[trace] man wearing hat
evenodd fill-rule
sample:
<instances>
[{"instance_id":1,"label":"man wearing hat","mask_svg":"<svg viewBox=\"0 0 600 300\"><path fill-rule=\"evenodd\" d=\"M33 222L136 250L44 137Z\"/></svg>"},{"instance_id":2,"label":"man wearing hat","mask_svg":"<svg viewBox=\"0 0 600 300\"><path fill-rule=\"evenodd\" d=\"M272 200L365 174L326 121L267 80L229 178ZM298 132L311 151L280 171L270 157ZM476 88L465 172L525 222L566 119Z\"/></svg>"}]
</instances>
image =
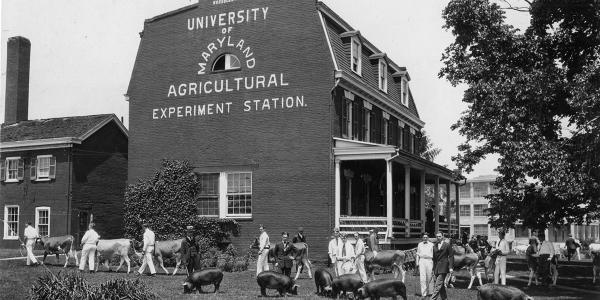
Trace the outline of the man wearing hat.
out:
<instances>
[{"instance_id":1,"label":"man wearing hat","mask_svg":"<svg viewBox=\"0 0 600 300\"><path fill-rule=\"evenodd\" d=\"M335 228L333 234L329 243L328 251L329 259L330 257L330 262L333 266L334 272L337 278L338 275L339 277L338 270L338 263L336 257L338 248L341 244L340 234L338 228Z\"/></svg>"},{"instance_id":2,"label":"man wearing hat","mask_svg":"<svg viewBox=\"0 0 600 300\"><path fill-rule=\"evenodd\" d=\"M269 270L268 261L268 256L270 245L269 237L263 225L261 223L259 226L260 237L259 235L259 245L257 262L256 275L260 274L261 272Z\"/></svg>"},{"instance_id":3,"label":"man wearing hat","mask_svg":"<svg viewBox=\"0 0 600 300\"><path fill-rule=\"evenodd\" d=\"M193 226L186 226L186 236L182 242L182 246L183 262L187 264L187 268L188 276L194 272L196 264L197 255L199 251L199 246L196 241L194 237L193 230Z\"/></svg>"},{"instance_id":4,"label":"man wearing hat","mask_svg":"<svg viewBox=\"0 0 600 300\"><path fill-rule=\"evenodd\" d=\"M155 234L150 228L148 223L143 223L142 227L143 227L145 231L143 237L143 251L144 255L142 259L142 264L136 275L140 275L144 272L147 265L148 265L151 274L149 275L154 277L156 272L153 262L153 258L155 243Z\"/></svg>"},{"instance_id":5,"label":"man wearing hat","mask_svg":"<svg viewBox=\"0 0 600 300\"><path fill-rule=\"evenodd\" d=\"M353 273L356 271L354 265L355 258L356 258L353 245L348 240L346 234L342 234L341 237L342 242L339 246L337 251L336 258L338 262L338 274L341 275Z\"/></svg>"},{"instance_id":6,"label":"man wearing hat","mask_svg":"<svg viewBox=\"0 0 600 300\"><path fill-rule=\"evenodd\" d=\"M565 245L567 252L567 258L569 262L573 256L574 257L575 254L578 247L578 246L573 237L571 233L569 233L568 236L567 240L565 241Z\"/></svg>"}]
</instances>

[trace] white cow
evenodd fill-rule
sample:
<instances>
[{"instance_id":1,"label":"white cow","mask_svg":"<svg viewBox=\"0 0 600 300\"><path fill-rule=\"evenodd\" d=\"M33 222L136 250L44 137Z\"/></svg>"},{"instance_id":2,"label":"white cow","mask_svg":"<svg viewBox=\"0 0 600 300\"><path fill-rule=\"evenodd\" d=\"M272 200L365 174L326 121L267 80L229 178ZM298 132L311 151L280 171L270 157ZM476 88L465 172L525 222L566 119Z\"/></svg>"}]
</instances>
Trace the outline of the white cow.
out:
<instances>
[{"instance_id":1,"label":"white cow","mask_svg":"<svg viewBox=\"0 0 600 300\"><path fill-rule=\"evenodd\" d=\"M127 273L131 272L130 271L130 263L129 252L133 244L131 240L127 239L118 239L102 240L98 240L96 254L98 263L96 264L95 271L97 271L100 264L101 264L100 259L102 259L106 268L110 271L109 261L117 254L120 258L120 262L118 268L114 271L116 272L120 269L125 261L127 265Z\"/></svg>"}]
</instances>

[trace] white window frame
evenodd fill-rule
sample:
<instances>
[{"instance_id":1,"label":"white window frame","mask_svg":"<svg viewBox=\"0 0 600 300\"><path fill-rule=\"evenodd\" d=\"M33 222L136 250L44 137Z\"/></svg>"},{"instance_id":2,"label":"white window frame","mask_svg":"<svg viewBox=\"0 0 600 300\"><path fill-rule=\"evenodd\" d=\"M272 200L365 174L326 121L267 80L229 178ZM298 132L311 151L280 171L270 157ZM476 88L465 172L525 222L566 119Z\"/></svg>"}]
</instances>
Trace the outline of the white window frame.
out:
<instances>
[{"instance_id":1,"label":"white window frame","mask_svg":"<svg viewBox=\"0 0 600 300\"><path fill-rule=\"evenodd\" d=\"M409 107L409 89L408 80L406 77L402 77L401 82L401 102L405 107Z\"/></svg>"},{"instance_id":2,"label":"white window frame","mask_svg":"<svg viewBox=\"0 0 600 300\"><path fill-rule=\"evenodd\" d=\"M49 181L50 179L50 172L52 160L52 155L38 155L36 159L36 181ZM40 163L41 159L48 159L48 168L47 176L40 176L41 172L41 165Z\"/></svg>"},{"instance_id":3,"label":"white window frame","mask_svg":"<svg viewBox=\"0 0 600 300\"><path fill-rule=\"evenodd\" d=\"M230 214L228 211L228 175L242 173L250 173L250 193L251 197L253 193L253 173L250 171L230 171L226 172L221 172L220 177L220 202L219 209L221 218L246 219L252 219L252 213L246 214ZM251 198L251 203L250 207L252 212L254 212L252 202L255 200Z\"/></svg>"},{"instance_id":4,"label":"white window frame","mask_svg":"<svg viewBox=\"0 0 600 300\"><path fill-rule=\"evenodd\" d=\"M35 210L35 227L38 232L40 235L41 237L41 232L39 228L39 225L41 225L39 221L40 213L40 211L47 211L48 213L48 223L46 224L48 227L48 236L51 236L50 232L51 228L51 208L46 206L42 207L36 207Z\"/></svg>"},{"instance_id":5,"label":"white window frame","mask_svg":"<svg viewBox=\"0 0 600 300\"><path fill-rule=\"evenodd\" d=\"M473 204L473 216L476 217L486 217L487 215L485 211L485 210L489 208L487 204ZM481 211L482 215L480 215L477 213L475 213L479 211L477 210L476 210L475 206L482 207L484 208Z\"/></svg>"},{"instance_id":6,"label":"white window frame","mask_svg":"<svg viewBox=\"0 0 600 300\"><path fill-rule=\"evenodd\" d=\"M378 75L379 81L379 89L385 93L387 93L388 89L388 74L387 70L388 66L385 60L383 59L379 59L378 67L379 71L379 77Z\"/></svg>"},{"instance_id":7,"label":"white window frame","mask_svg":"<svg viewBox=\"0 0 600 300\"><path fill-rule=\"evenodd\" d=\"M362 44L357 36L352 36L351 39L351 49L350 66L352 71L357 74L360 75L362 74ZM357 67L355 71L354 67L354 61L356 57L357 63L356 62ZM356 52L354 48L355 45L357 45L356 50Z\"/></svg>"},{"instance_id":8,"label":"white window frame","mask_svg":"<svg viewBox=\"0 0 600 300\"><path fill-rule=\"evenodd\" d=\"M20 209L19 205L5 205L4 210L4 216L3 220L5 220L3 226L4 227L3 238L5 240L18 240L19 236L19 231L20 213ZM16 231L13 233L16 235L10 235L9 229L8 218L8 210L9 208L13 208L16 207L17 209L17 222Z\"/></svg>"},{"instance_id":9,"label":"white window frame","mask_svg":"<svg viewBox=\"0 0 600 300\"><path fill-rule=\"evenodd\" d=\"M5 178L5 182L8 183L19 182L18 175L19 171L19 159L20 161L21 157L7 157L5 161L6 161ZM10 165L9 161L15 161L17 165L16 173L16 177L11 179L9 176L10 172Z\"/></svg>"},{"instance_id":10,"label":"white window frame","mask_svg":"<svg viewBox=\"0 0 600 300\"><path fill-rule=\"evenodd\" d=\"M462 217L471 217L471 205L467 204L465 205L461 204L460 206L459 204L459 216ZM469 214L463 214L464 210L463 212L462 208L466 207L468 208L466 212Z\"/></svg>"}]
</instances>

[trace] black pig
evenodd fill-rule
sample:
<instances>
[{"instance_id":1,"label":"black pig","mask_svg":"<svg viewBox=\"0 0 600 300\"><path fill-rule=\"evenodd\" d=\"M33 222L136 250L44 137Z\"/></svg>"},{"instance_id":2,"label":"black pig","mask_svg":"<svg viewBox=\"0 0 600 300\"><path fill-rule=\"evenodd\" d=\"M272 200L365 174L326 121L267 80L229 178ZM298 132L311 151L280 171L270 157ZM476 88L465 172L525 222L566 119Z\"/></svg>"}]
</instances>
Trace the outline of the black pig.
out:
<instances>
[{"instance_id":1,"label":"black pig","mask_svg":"<svg viewBox=\"0 0 600 300\"><path fill-rule=\"evenodd\" d=\"M333 297L338 297L342 291L345 296L347 292L352 292L355 296L358 289L363 286L363 282L358 274L347 274L334 278L332 284Z\"/></svg>"},{"instance_id":2,"label":"black pig","mask_svg":"<svg viewBox=\"0 0 600 300\"><path fill-rule=\"evenodd\" d=\"M192 293L195 287L199 293L202 293L201 285L207 285L214 284L214 292L215 294L218 290L221 282L223 278L223 274L220 269L216 268L209 268L199 271L195 272L188 276L185 283L183 284L184 288L184 293Z\"/></svg>"},{"instance_id":3,"label":"black pig","mask_svg":"<svg viewBox=\"0 0 600 300\"><path fill-rule=\"evenodd\" d=\"M316 293L319 295L327 296L331 296L333 277L330 272L325 269L319 269L315 271L314 278L317 291Z\"/></svg>"},{"instance_id":4,"label":"black pig","mask_svg":"<svg viewBox=\"0 0 600 300\"><path fill-rule=\"evenodd\" d=\"M366 284L358 290L359 298L365 298L370 297L370 299L377 300L381 297L390 297L395 300L397 296L401 296L405 300L407 299L406 287L404 283L400 280L396 279L381 279L372 281Z\"/></svg>"},{"instance_id":5,"label":"black pig","mask_svg":"<svg viewBox=\"0 0 600 300\"><path fill-rule=\"evenodd\" d=\"M257 282L261 290L261 295L266 297L266 289L274 289L278 291L281 297L287 294L285 293L290 293L293 295L297 295L297 290L298 286L294 284L294 281L289 277L283 274L271 271L264 271L257 275Z\"/></svg>"}]
</instances>

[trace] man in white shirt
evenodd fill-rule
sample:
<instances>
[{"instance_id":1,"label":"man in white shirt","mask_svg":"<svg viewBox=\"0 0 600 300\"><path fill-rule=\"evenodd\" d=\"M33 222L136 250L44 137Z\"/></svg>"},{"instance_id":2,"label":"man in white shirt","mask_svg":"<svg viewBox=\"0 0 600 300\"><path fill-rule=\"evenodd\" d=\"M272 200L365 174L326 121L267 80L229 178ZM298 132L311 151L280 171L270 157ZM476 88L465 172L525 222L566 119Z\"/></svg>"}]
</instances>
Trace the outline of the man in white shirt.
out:
<instances>
[{"instance_id":1,"label":"man in white shirt","mask_svg":"<svg viewBox=\"0 0 600 300\"><path fill-rule=\"evenodd\" d=\"M328 250L328 254L330 258L330 260L333 265L334 272L337 278L338 275L339 277L338 270L338 263L336 258L337 252L338 247L341 242L340 238L339 237L339 231L336 227L336 229L334 229L334 233L330 240Z\"/></svg>"},{"instance_id":2,"label":"man in white shirt","mask_svg":"<svg viewBox=\"0 0 600 300\"><path fill-rule=\"evenodd\" d=\"M355 232L354 235L356 242L354 250L356 257L356 261L355 261L358 272L363 283L367 283L368 279L366 272L364 263L365 257L365 246L363 241L360 237L358 232Z\"/></svg>"},{"instance_id":3,"label":"man in white shirt","mask_svg":"<svg viewBox=\"0 0 600 300\"><path fill-rule=\"evenodd\" d=\"M344 233L341 237L341 242L339 246L336 254L336 258L338 262L338 273L340 276L346 274L355 273L356 271L353 266L355 257L354 248L351 243L347 239Z\"/></svg>"},{"instance_id":4,"label":"man in white shirt","mask_svg":"<svg viewBox=\"0 0 600 300\"><path fill-rule=\"evenodd\" d=\"M419 269L421 291L421 295L424 300L429 294L430 296L433 292L433 284L432 280L433 266L433 243L429 241L428 233L425 232L422 237L423 241L418 244L416 256L416 265Z\"/></svg>"},{"instance_id":5,"label":"man in white shirt","mask_svg":"<svg viewBox=\"0 0 600 300\"><path fill-rule=\"evenodd\" d=\"M259 227L260 236L259 239L259 248L258 253L256 273L257 275L264 271L269 271L268 260L268 253L270 248L270 244L269 237L262 224Z\"/></svg>"},{"instance_id":6,"label":"man in white shirt","mask_svg":"<svg viewBox=\"0 0 600 300\"><path fill-rule=\"evenodd\" d=\"M150 276L154 277L156 272L153 262L153 256L155 244L155 234L150 228L148 223L143 223L143 227L145 230L143 237L143 250L144 256L142 260L143 262L141 266L136 275L141 275L145 270L147 264L151 272Z\"/></svg>"},{"instance_id":7,"label":"man in white shirt","mask_svg":"<svg viewBox=\"0 0 600 300\"><path fill-rule=\"evenodd\" d=\"M26 243L25 245L21 245L26 247L27 254L27 258L26 265L29 266L33 263L33 265L38 265L40 264L33 253L33 247L37 238L39 238L39 235L37 230L33 227L31 222L28 222L26 227L24 231L24 235Z\"/></svg>"},{"instance_id":8,"label":"man in white shirt","mask_svg":"<svg viewBox=\"0 0 600 300\"><path fill-rule=\"evenodd\" d=\"M506 262L507 256L509 252L509 247L507 242L505 238L505 232L501 231L498 233L499 237L499 241L497 245L498 256L496 258L496 266L494 272L494 284L498 284L500 281L502 285L506 285Z\"/></svg>"},{"instance_id":9,"label":"man in white shirt","mask_svg":"<svg viewBox=\"0 0 600 300\"><path fill-rule=\"evenodd\" d=\"M91 222L88 226L88 229L82 238L81 243L82 248L79 269L82 273L84 271L86 262L86 257L88 260L88 267L90 272L95 272L95 254L97 246L98 240L99 242L100 237L94 229L95 224Z\"/></svg>"}]
</instances>

